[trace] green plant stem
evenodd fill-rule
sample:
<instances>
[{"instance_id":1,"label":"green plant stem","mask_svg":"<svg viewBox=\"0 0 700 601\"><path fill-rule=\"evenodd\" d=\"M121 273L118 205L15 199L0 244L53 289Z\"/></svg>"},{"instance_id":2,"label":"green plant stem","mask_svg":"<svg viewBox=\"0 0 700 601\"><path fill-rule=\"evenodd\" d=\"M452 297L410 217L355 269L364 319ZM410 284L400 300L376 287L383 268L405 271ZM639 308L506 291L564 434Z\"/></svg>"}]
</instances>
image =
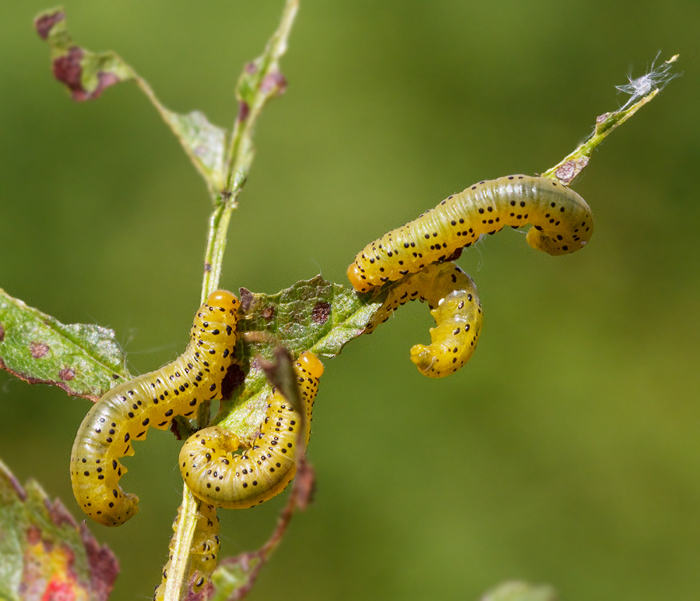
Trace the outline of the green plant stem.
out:
<instances>
[{"instance_id":1,"label":"green plant stem","mask_svg":"<svg viewBox=\"0 0 700 601\"><path fill-rule=\"evenodd\" d=\"M219 287L224 254L226 249L227 235L231 217L233 210L237 208L237 203L223 202L216 206L210 218L210 224L207 245L205 254L204 273L202 288L202 303L208 295Z\"/></svg>"},{"instance_id":2,"label":"green plant stem","mask_svg":"<svg viewBox=\"0 0 700 601\"><path fill-rule=\"evenodd\" d=\"M289 36L299 4L299 0L286 0L280 25L270 39L263 54L255 61L246 66L238 84L239 113L230 138L225 164L224 188L214 195L214 210L211 216L206 249L202 290L202 303L219 285L231 216L238 205L237 199L246 181L254 156L254 146L252 140L255 125L262 109L268 101L284 91L284 79L279 71L278 59L285 53ZM181 506L181 517L176 531L170 570L164 593L164 601L179 601L187 586L186 579L191 561L190 550L196 527L199 502L183 482L183 498ZM148 95L150 88L141 86ZM198 415L205 416L210 412L204 411ZM208 423L200 423L198 427L205 427Z\"/></svg>"},{"instance_id":3,"label":"green plant stem","mask_svg":"<svg viewBox=\"0 0 700 601\"><path fill-rule=\"evenodd\" d=\"M198 503L186 485L183 488L183 496L181 515L174 537L174 544L172 550L172 560L164 594L164 601L179 601L186 591L187 584L185 577L189 572L189 567L191 559L190 550L192 540L196 531Z\"/></svg>"},{"instance_id":4,"label":"green plant stem","mask_svg":"<svg viewBox=\"0 0 700 601\"><path fill-rule=\"evenodd\" d=\"M676 55L667 60L659 69L653 69L646 77L651 78L652 85L647 93L638 96L635 89L635 97L629 100L640 99L629 106L625 105L623 108L603 114L598 117L593 131L590 136L573 151L558 163L543 173L542 176L559 181L565 185L569 186L587 165L594 151L608 135L634 115L639 110L657 96L665 84L678 75L670 73L671 67L678 59L680 55ZM628 86L622 86L617 89L622 89Z\"/></svg>"}]
</instances>

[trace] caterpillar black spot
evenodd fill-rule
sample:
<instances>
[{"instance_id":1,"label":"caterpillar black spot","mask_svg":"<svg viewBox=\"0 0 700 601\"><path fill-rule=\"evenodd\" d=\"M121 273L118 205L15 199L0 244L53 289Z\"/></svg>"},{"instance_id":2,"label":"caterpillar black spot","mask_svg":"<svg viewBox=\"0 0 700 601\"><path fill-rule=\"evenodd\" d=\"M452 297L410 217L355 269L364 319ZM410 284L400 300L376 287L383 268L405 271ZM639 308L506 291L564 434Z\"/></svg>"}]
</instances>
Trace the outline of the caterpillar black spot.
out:
<instances>
[{"instance_id":1,"label":"caterpillar black spot","mask_svg":"<svg viewBox=\"0 0 700 601\"><path fill-rule=\"evenodd\" d=\"M190 341L184 353L176 360L160 369L119 385L107 392L89 411L79 428L72 450L70 468L72 487L77 502L86 514L105 526L117 526L131 518L138 510L138 497L130 493L125 493L119 485L119 480L127 470L119 461L121 457L134 454L131 442L145 439L149 428L166 429L174 416L192 417L201 401L219 398L221 383L232 361L236 337L237 312L240 302L232 293L220 290L211 294L206 301L197 311L190 333Z\"/></svg>"},{"instance_id":2,"label":"caterpillar black spot","mask_svg":"<svg viewBox=\"0 0 700 601\"><path fill-rule=\"evenodd\" d=\"M527 235L528 245L551 255L561 255L577 251L587 244L593 234L593 221L590 208L578 194L564 186L548 178L512 175L493 180L480 182L448 198L416 219L370 243L356 257L348 269L349 280L358 292L365 292L419 271L430 264L445 261L459 249L470 246L483 234L494 234L507 225L515 228L528 224L533 224Z\"/></svg>"},{"instance_id":3,"label":"caterpillar black spot","mask_svg":"<svg viewBox=\"0 0 700 601\"><path fill-rule=\"evenodd\" d=\"M201 430L190 437L182 447L179 458L180 471L186 483L194 495L206 503L227 508L247 508L264 502L278 494L289 484L296 472L296 457L299 431L303 426L302 437L308 443L313 405L323 367L321 361L312 353L304 351L294 366L302 396L304 418L278 390L274 390L267 400L268 406L266 415L256 439L252 445L247 445L234 433L221 427L214 426ZM243 447L241 454L231 454Z\"/></svg>"},{"instance_id":4,"label":"caterpillar black spot","mask_svg":"<svg viewBox=\"0 0 700 601\"><path fill-rule=\"evenodd\" d=\"M196 528L191 545L189 556L191 561L187 579L190 590L196 594L200 591L210 582L212 574L217 565L220 546L219 534L219 519L216 514L216 507L205 503L200 503L197 513ZM169 546L169 559L162 571L162 582L156 589L154 595L154 601L163 601L165 593L166 583L169 577L171 564L175 550L174 546L175 536L172 536ZM178 515L173 524L173 531L177 532L178 525L181 518L182 506L178 510Z\"/></svg>"},{"instance_id":5,"label":"caterpillar black spot","mask_svg":"<svg viewBox=\"0 0 700 601\"><path fill-rule=\"evenodd\" d=\"M475 284L471 278L452 261L431 265L416 273L407 276L390 289L384 302L364 331L369 334L381 323L387 320L396 309L407 302L417 299L428 303L437 326L430 330L431 344L427 346L420 344L413 346L410 353L411 360L422 374L431 377L444 377L460 369L471 357L476 347L482 327L483 315Z\"/></svg>"}]
</instances>

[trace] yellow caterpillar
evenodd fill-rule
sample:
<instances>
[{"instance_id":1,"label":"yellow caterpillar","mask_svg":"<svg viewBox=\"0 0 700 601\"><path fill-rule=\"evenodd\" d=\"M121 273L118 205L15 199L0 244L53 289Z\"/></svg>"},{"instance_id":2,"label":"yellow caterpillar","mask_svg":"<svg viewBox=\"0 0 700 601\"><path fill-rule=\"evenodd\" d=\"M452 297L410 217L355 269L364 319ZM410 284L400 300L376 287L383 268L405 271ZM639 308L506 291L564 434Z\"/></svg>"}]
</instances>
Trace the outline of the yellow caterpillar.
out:
<instances>
[{"instance_id":1,"label":"yellow caterpillar","mask_svg":"<svg viewBox=\"0 0 700 601\"><path fill-rule=\"evenodd\" d=\"M160 369L119 385L107 392L88 412L79 429L71 453L70 472L74 496L85 513L98 522L107 526L120 525L138 512L138 497L130 493L125 493L119 485L120 478L128 470L120 464L119 458L133 454L132 441L145 439L149 428L166 429L174 416L192 417L201 401L219 398L221 384L231 363L236 339L236 326L239 301L231 292L220 290L211 294L206 301L197 311L190 333L190 341L184 353L176 360Z\"/></svg>"},{"instance_id":2,"label":"yellow caterpillar","mask_svg":"<svg viewBox=\"0 0 700 601\"><path fill-rule=\"evenodd\" d=\"M472 356L480 335L483 317L480 301L473 280L452 261L431 265L416 273L406 277L390 289L384 302L366 328L366 333L373 331L379 323L385 322L399 306L416 299L427 302L437 326L430 330L432 344L426 346L419 344L411 348L411 359L422 374L431 377L442 377L453 373L462 367Z\"/></svg>"},{"instance_id":3,"label":"yellow caterpillar","mask_svg":"<svg viewBox=\"0 0 700 601\"><path fill-rule=\"evenodd\" d=\"M201 591L205 584L209 582L212 574L217 565L220 545L219 536L219 520L216 514L216 507L201 502L197 511L196 530L192 541L189 555L191 562L188 575L188 585L194 593ZM161 584L155 589L154 601L164 601L165 589L174 553L173 545L174 535L169 544L169 559L163 570ZM181 516L182 506L178 510L178 515L173 524L173 531L176 532Z\"/></svg>"},{"instance_id":4,"label":"yellow caterpillar","mask_svg":"<svg viewBox=\"0 0 700 601\"><path fill-rule=\"evenodd\" d=\"M469 246L484 234L494 234L507 225L515 228L531 223L534 227L527 233L527 242L532 247L552 255L559 255L574 252L586 245L593 233L593 221L590 208L578 194L558 183L546 178L521 175L513 175L480 182L444 200L437 206L412 221L372 242L359 252L348 270L348 278L357 292L365 292L417 272L431 264L447 260L458 250Z\"/></svg>"},{"instance_id":5,"label":"yellow caterpillar","mask_svg":"<svg viewBox=\"0 0 700 601\"><path fill-rule=\"evenodd\" d=\"M324 367L321 362L313 353L303 352L294 367L298 380L305 412L303 417L279 391L274 389L268 400L267 413L253 446L247 445L233 432L217 426L206 428L192 435L182 447L179 458L180 471L184 480L194 495L205 503L227 508L247 508L263 502L280 493L293 478L296 470L296 457L299 428L303 427L302 436L305 443L309 440L313 403ZM241 454L231 454L243 447Z\"/></svg>"}]
</instances>

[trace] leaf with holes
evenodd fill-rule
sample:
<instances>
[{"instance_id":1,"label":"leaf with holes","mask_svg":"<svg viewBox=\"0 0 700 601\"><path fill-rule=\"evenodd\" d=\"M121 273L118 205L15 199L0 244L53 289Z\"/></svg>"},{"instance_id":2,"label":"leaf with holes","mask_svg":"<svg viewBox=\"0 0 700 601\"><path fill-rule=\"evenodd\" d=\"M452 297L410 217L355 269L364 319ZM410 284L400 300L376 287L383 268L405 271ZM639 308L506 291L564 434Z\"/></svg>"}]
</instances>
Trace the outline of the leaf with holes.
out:
<instances>
[{"instance_id":1,"label":"leaf with holes","mask_svg":"<svg viewBox=\"0 0 700 601\"><path fill-rule=\"evenodd\" d=\"M44 11L35 18L35 28L40 37L49 44L54 77L68 88L73 100L84 101L97 99L107 87L133 79L153 104L180 142L188 156L207 183L211 194L218 192L223 185L224 152L226 131L210 123L204 114L198 111L182 114L171 111L160 102L147 82L117 54L111 51L95 53L76 44L67 28L65 11L61 8Z\"/></svg>"}]
</instances>

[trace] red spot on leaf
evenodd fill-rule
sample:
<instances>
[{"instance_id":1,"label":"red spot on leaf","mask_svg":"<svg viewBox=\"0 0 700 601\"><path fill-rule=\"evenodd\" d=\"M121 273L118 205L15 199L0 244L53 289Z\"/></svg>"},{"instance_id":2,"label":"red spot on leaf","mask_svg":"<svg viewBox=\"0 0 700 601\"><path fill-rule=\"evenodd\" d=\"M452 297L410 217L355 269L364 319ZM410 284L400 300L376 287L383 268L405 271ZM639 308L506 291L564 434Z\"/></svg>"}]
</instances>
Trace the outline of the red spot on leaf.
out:
<instances>
[{"instance_id":1,"label":"red spot on leaf","mask_svg":"<svg viewBox=\"0 0 700 601\"><path fill-rule=\"evenodd\" d=\"M315 305L312 311L312 318L315 323L323 324L327 321L331 311L331 306L328 302L324 301L318 301Z\"/></svg>"},{"instance_id":2,"label":"red spot on leaf","mask_svg":"<svg viewBox=\"0 0 700 601\"><path fill-rule=\"evenodd\" d=\"M61 579L58 575L51 580L46 588L44 593L41 598L41 601L74 601L76 598L76 583L73 581L68 581Z\"/></svg>"},{"instance_id":3,"label":"red spot on leaf","mask_svg":"<svg viewBox=\"0 0 700 601\"><path fill-rule=\"evenodd\" d=\"M36 359L44 357L48 352L50 348L47 344L38 342L30 342L30 350L32 357Z\"/></svg>"},{"instance_id":4,"label":"red spot on leaf","mask_svg":"<svg viewBox=\"0 0 700 601\"><path fill-rule=\"evenodd\" d=\"M37 18L34 23L36 31L42 39L46 40L52 28L59 22L65 20L65 14L62 10L57 12L44 14Z\"/></svg>"},{"instance_id":5,"label":"red spot on leaf","mask_svg":"<svg viewBox=\"0 0 700 601\"><path fill-rule=\"evenodd\" d=\"M280 71L275 71L267 74L264 78L261 85L261 91L266 92L270 92L274 91L278 94L282 94L286 91L287 85L287 81Z\"/></svg>"},{"instance_id":6,"label":"red spot on leaf","mask_svg":"<svg viewBox=\"0 0 700 601\"><path fill-rule=\"evenodd\" d=\"M239 287L239 294L241 302L241 308L244 313L248 311L253 301L254 297L251 291L243 287Z\"/></svg>"},{"instance_id":7,"label":"red spot on leaf","mask_svg":"<svg viewBox=\"0 0 700 601\"><path fill-rule=\"evenodd\" d=\"M250 62L245 65L244 69L245 73L249 74L253 74L257 73L258 69L258 67L254 62Z\"/></svg>"},{"instance_id":8,"label":"red spot on leaf","mask_svg":"<svg viewBox=\"0 0 700 601\"><path fill-rule=\"evenodd\" d=\"M568 161L562 165L556 170L555 174L558 180L565 184L569 184L586 166L588 163L588 157L581 157L581 158Z\"/></svg>"},{"instance_id":9,"label":"red spot on leaf","mask_svg":"<svg viewBox=\"0 0 700 601\"><path fill-rule=\"evenodd\" d=\"M81 61L83 57L83 52L81 48L77 47L72 47L66 55L56 58L53 63L53 69L54 77L60 82L66 85L74 94L79 93L84 93L81 80L82 68Z\"/></svg>"},{"instance_id":10,"label":"red spot on leaf","mask_svg":"<svg viewBox=\"0 0 700 601\"><path fill-rule=\"evenodd\" d=\"M41 536L41 532L39 528L35 526L32 526L27 529L26 536L27 542L31 545L35 545L41 542L42 537Z\"/></svg>"},{"instance_id":11,"label":"red spot on leaf","mask_svg":"<svg viewBox=\"0 0 700 601\"><path fill-rule=\"evenodd\" d=\"M271 306L266 307L261 311L261 315L265 320L269 321L274 318L275 312L275 306L273 305L269 305Z\"/></svg>"},{"instance_id":12,"label":"red spot on leaf","mask_svg":"<svg viewBox=\"0 0 700 601\"><path fill-rule=\"evenodd\" d=\"M84 54L82 49L75 46L69 49L68 53L55 59L53 63L53 72L56 79L68 87L71 91L73 100L78 101L84 101L98 98L105 89L110 86L120 82L119 77L115 73L100 71L97 75L98 83L95 89L91 92L84 89L82 81L83 66L82 61Z\"/></svg>"},{"instance_id":13,"label":"red spot on leaf","mask_svg":"<svg viewBox=\"0 0 700 601\"><path fill-rule=\"evenodd\" d=\"M243 122L248 118L249 114L249 104L244 101L239 101L239 112L237 118L239 122Z\"/></svg>"},{"instance_id":14,"label":"red spot on leaf","mask_svg":"<svg viewBox=\"0 0 700 601\"><path fill-rule=\"evenodd\" d=\"M99 97L106 88L116 84L121 81L116 74L109 72L100 72L98 76L98 86L92 93L83 98L74 98L77 100L84 100L93 99Z\"/></svg>"},{"instance_id":15,"label":"red spot on leaf","mask_svg":"<svg viewBox=\"0 0 700 601\"><path fill-rule=\"evenodd\" d=\"M4 340L5 334L5 330L1 323L0 326L0 342L3 342Z\"/></svg>"},{"instance_id":16,"label":"red spot on leaf","mask_svg":"<svg viewBox=\"0 0 700 601\"><path fill-rule=\"evenodd\" d=\"M75 370L72 368L64 368L59 372L59 376L62 380L67 381L73 380L76 374Z\"/></svg>"}]
</instances>

